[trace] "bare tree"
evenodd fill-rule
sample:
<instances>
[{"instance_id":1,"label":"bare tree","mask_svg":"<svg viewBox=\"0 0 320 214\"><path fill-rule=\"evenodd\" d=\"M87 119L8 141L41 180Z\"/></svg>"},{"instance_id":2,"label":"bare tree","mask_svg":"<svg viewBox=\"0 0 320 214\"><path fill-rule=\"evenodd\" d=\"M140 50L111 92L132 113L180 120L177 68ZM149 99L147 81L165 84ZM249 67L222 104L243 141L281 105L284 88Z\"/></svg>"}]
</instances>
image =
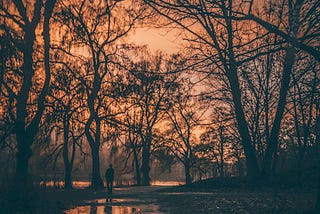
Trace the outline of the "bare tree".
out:
<instances>
[{"instance_id":1,"label":"bare tree","mask_svg":"<svg viewBox=\"0 0 320 214\"><path fill-rule=\"evenodd\" d=\"M185 181L187 185L191 184L192 180L191 175L191 168L195 165L194 161L195 161L193 148L197 143L196 132L200 125L200 121L204 119L203 118L206 112L207 108L201 108L199 103L195 94L196 93L192 94L193 88L191 83L186 79L177 79L177 87L171 91L171 96L170 103L166 112L169 121L168 124L168 129L164 138L164 146L169 149L174 156L184 165L185 173Z\"/></svg>"},{"instance_id":2,"label":"bare tree","mask_svg":"<svg viewBox=\"0 0 320 214\"><path fill-rule=\"evenodd\" d=\"M137 185L141 185L141 180L140 161L141 159L139 153L140 155L141 147L141 140L138 129L139 130L141 130L142 123L140 123L141 121L138 113L139 111L137 110L135 105L138 103L138 96L133 95L130 99L128 100L132 99L133 103L132 102L131 104L129 100L129 105L130 105L125 114L125 118L124 123L125 128L124 129L126 133L125 135L127 139L126 142L125 146L130 150L128 155L128 159L132 153L134 165L135 171L135 176Z\"/></svg>"},{"instance_id":3,"label":"bare tree","mask_svg":"<svg viewBox=\"0 0 320 214\"><path fill-rule=\"evenodd\" d=\"M240 17L235 16L231 18L236 20L247 19L254 21L263 27L270 32L280 36L296 48L306 52L311 55L319 62L320 60L320 53L316 46L319 41L319 25L316 24L318 19L320 15L319 10L319 4L317 1L297 0L289 0L283 4L289 12L289 22L291 22L291 26L296 25L297 28L300 25L301 30L299 35L296 35L286 29L281 28L284 26L276 25L263 17L259 17L260 14L255 14L253 9L253 5L259 6L262 2L251 0L247 1L242 1L247 4L247 10L242 11L237 13ZM277 5L276 1L270 3L274 3L273 8Z\"/></svg>"},{"instance_id":4,"label":"bare tree","mask_svg":"<svg viewBox=\"0 0 320 214\"><path fill-rule=\"evenodd\" d=\"M317 114L317 103L319 99L319 79L317 78L317 74L320 70L316 68L317 64L304 59L301 62L299 67L306 67L300 70L303 72L299 72L292 74L293 84L293 89L291 89L291 102L289 106L291 110L292 118L294 125L294 132L292 136L297 146L298 152L297 159L298 157L298 170L300 180L302 175L305 156L310 148L314 146L315 142L313 142L312 135L315 134L312 130L315 125ZM302 64L305 63L305 66Z\"/></svg>"},{"instance_id":5,"label":"bare tree","mask_svg":"<svg viewBox=\"0 0 320 214\"><path fill-rule=\"evenodd\" d=\"M45 106L45 100L50 81L50 66L49 62L50 34L50 21L56 1L49 1L36 0L32 9L26 6L29 2L25 3L21 1L5 2L0 6L0 10L2 22L1 27L9 37L12 43L20 53L13 68L7 68L6 73L6 80L3 88L8 95L11 104L15 103L10 114L13 118L15 127L14 132L17 142L16 169L16 185L21 185L21 189L24 190L27 188L28 173L28 166L29 160L32 155L31 146L38 129ZM44 44L44 63L43 67L44 71L43 77L43 81L35 80L40 71L35 69L35 51L39 50L34 46L41 39L36 37L36 30L41 23L41 20L43 20L42 32ZM9 79L13 79L15 82L8 82Z\"/></svg>"},{"instance_id":6,"label":"bare tree","mask_svg":"<svg viewBox=\"0 0 320 214\"><path fill-rule=\"evenodd\" d=\"M62 9L60 13L61 21L67 29L67 31L73 35L73 45L78 51L77 55L81 55L81 48L83 52L81 56L84 60L82 72L78 76L85 88L85 98L89 116L86 122L85 133L91 149L92 167L92 187L102 187L103 183L100 174L100 164L99 151L101 143L101 132L102 122L109 116L114 114L111 111L110 105L113 101L113 88L110 84L116 70L119 70L117 56L119 47L117 43L131 31L136 21L142 17L142 8L133 2L132 6L128 6L119 1L104 1L101 6L94 2L85 1L81 2L75 1L62 2Z\"/></svg>"},{"instance_id":7,"label":"bare tree","mask_svg":"<svg viewBox=\"0 0 320 214\"><path fill-rule=\"evenodd\" d=\"M243 146L247 160L247 170L249 176L254 177L259 176L259 168L249 131L241 99L241 93L238 75L238 67L241 62L240 57L242 53L238 51L240 47L243 48L249 44L253 44L255 40L249 39L244 43L239 37L240 32L234 30L242 28L229 18L233 12L233 6L232 1L223 1L215 3L210 3L205 1L201 1L192 3L188 1L180 1L176 2L166 1L148 1L147 3L158 12L165 17L171 22L189 32L193 38L189 40L199 47L201 59L209 64L216 63L216 70L221 70L227 78L231 92L235 113ZM202 47L206 47L208 55L203 55ZM219 19L215 18L212 13L220 15Z\"/></svg>"},{"instance_id":8,"label":"bare tree","mask_svg":"<svg viewBox=\"0 0 320 214\"><path fill-rule=\"evenodd\" d=\"M228 88L230 93L238 127L247 161L247 172L250 177L257 177L260 173L260 169L256 155L256 151L254 139L249 128L249 120L243 98L243 92L248 89L242 87L243 80L239 74L241 68L255 59L262 56L267 55L270 51L275 52L285 49L285 54L283 64L283 70L280 83L279 92L275 114L272 116L270 133L267 133L267 147L263 158L262 169L262 175L270 175L278 143L279 132L284 110L286 105L287 93L289 89L290 77L295 61L295 57L298 50L294 47L298 47L306 51L308 48L313 56L317 57L316 50L308 44L314 44L317 40L317 26L313 28L312 25L317 15L314 10L318 7L316 3L309 5L304 1L289 1L282 4L273 3L266 7L271 9L264 11L259 8L257 15L264 17L270 17L277 22L274 23L270 21L272 28L266 27L267 20L263 25L267 30L259 27L260 22L254 23L252 17L258 17L252 13L253 1L248 1L249 5L244 1L170 1L160 0L158 1L144 1L150 6L172 24L183 29L190 34L189 40L193 49L197 51L197 59L210 66L215 72L219 71L225 75ZM271 38L269 33L275 33L286 40L289 44L283 46L283 41L277 37ZM300 38L308 43L304 44L300 42L294 44L293 40L297 41L300 35L304 36ZM269 37L269 43L261 43L261 39L265 39ZM273 29L281 29L280 31L272 30ZM246 15L250 13L250 18ZM246 33L251 32L250 36ZM300 21L305 18L304 22ZM285 21L280 22L281 19Z\"/></svg>"},{"instance_id":9,"label":"bare tree","mask_svg":"<svg viewBox=\"0 0 320 214\"><path fill-rule=\"evenodd\" d=\"M138 117L138 125L136 128L135 132L139 133L141 142L142 152L142 162L141 166L142 178L142 185L150 185L150 178L149 174L150 168L150 157L153 145L154 145L153 140L157 124L163 119L164 111L168 102L168 94L170 90L174 85L175 78L169 75L172 70L172 64L167 64L166 60L162 54L159 54L155 56L148 56L143 54L141 59L134 63L131 72L135 78L134 96L136 96L136 101L135 106Z\"/></svg>"},{"instance_id":10,"label":"bare tree","mask_svg":"<svg viewBox=\"0 0 320 214\"><path fill-rule=\"evenodd\" d=\"M72 188L72 171L76 154L76 146L80 147L80 151L83 149L78 141L84 134L84 124L81 120L85 119L84 112L84 106L82 98L83 98L84 90L83 85L76 79L74 74L77 70L72 70L70 65L64 63L60 64L56 61L56 65L53 71L54 78L50 88L48 105L52 111L47 113L47 117L52 118L51 125L54 129L53 130L59 133L63 133L63 140L61 149L56 151L58 156L62 152L65 170L65 188ZM68 58L65 54L61 55Z\"/></svg>"}]
</instances>

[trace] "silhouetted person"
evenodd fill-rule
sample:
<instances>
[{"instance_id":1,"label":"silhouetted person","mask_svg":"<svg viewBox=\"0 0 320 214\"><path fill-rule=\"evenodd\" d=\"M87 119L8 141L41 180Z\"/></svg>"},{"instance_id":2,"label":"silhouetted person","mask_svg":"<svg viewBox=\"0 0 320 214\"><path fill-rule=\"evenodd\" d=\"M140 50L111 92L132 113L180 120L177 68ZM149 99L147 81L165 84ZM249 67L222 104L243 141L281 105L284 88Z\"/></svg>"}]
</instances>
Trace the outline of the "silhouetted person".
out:
<instances>
[{"instance_id":1,"label":"silhouetted person","mask_svg":"<svg viewBox=\"0 0 320 214\"><path fill-rule=\"evenodd\" d=\"M108 195L111 194L112 194L113 185L114 175L114 169L112 168L112 164L110 164L108 169L106 170L105 175L106 180L107 184Z\"/></svg>"},{"instance_id":2,"label":"silhouetted person","mask_svg":"<svg viewBox=\"0 0 320 214\"><path fill-rule=\"evenodd\" d=\"M106 214L112 214L112 206L105 206L104 211Z\"/></svg>"}]
</instances>

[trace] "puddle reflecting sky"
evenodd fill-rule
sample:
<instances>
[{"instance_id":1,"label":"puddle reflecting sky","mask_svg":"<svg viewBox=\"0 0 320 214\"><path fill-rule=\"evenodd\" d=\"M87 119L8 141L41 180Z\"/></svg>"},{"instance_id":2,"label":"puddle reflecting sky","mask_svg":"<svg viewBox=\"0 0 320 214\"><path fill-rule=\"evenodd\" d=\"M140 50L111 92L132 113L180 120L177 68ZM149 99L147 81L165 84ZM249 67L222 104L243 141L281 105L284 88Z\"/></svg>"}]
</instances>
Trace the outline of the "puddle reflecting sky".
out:
<instances>
[{"instance_id":1,"label":"puddle reflecting sky","mask_svg":"<svg viewBox=\"0 0 320 214\"><path fill-rule=\"evenodd\" d=\"M165 192L163 193L159 193L162 195L215 195L218 193L208 192L167 192L167 193Z\"/></svg>"},{"instance_id":2,"label":"puddle reflecting sky","mask_svg":"<svg viewBox=\"0 0 320 214\"><path fill-rule=\"evenodd\" d=\"M142 201L135 199L126 198L126 199L119 199L114 198L111 202L106 203L106 199L99 199L95 200L87 201L88 205L75 207L76 208L70 209L65 211L65 214L124 214L145 213L149 213L160 214L160 207L157 205L151 203L151 204L126 204L129 203L133 203L138 202L136 203L142 202ZM118 203L126 203L122 205Z\"/></svg>"},{"instance_id":3,"label":"puddle reflecting sky","mask_svg":"<svg viewBox=\"0 0 320 214\"><path fill-rule=\"evenodd\" d=\"M159 210L159 206L155 205L134 206L111 206L113 205L97 206L92 205L90 206L81 206L65 211L65 214L116 214L124 214L145 213L151 213L158 214L162 213Z\"/></svg>"},{"instance_id":4,"label":"puddle reflecting sky","mask_svg":"<svg viewBox=\"0 0 320 214\"><path fill-rule=\"evenodd\" d=\"M110 202L115 203L120 203L135 202L140 202L140 200L139 199L127 198L112 198ZM90 200L84 202L89 203L97 203L101 205L101 204L106 203L106 198L100 198L102 199Z\"/></svg>"}]
</instances>

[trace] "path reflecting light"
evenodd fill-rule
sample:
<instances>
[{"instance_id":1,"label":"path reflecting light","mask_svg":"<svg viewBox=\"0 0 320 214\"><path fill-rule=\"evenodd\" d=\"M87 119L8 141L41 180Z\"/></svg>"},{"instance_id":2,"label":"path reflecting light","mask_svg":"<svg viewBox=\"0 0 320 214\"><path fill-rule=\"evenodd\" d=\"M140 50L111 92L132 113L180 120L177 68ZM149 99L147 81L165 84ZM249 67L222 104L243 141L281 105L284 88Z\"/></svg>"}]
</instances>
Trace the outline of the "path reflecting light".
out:
<instances>
[{"instance_id":1,"label":"path reflecting light","mask_svg":"<svg viewBox=\"0 0 320 214\"><path fill-rule=\"evenodd\" d=\"M89 214L87 213L94 214L125 214L144 213L148 213L161 214L160 210L159 212L160 207L157 205L153 205L133 206L115 206L107 204L104 206L97 206L93 205L89 206L81 206L65 211L65 214Z\"/></svg>"}]
</instances>

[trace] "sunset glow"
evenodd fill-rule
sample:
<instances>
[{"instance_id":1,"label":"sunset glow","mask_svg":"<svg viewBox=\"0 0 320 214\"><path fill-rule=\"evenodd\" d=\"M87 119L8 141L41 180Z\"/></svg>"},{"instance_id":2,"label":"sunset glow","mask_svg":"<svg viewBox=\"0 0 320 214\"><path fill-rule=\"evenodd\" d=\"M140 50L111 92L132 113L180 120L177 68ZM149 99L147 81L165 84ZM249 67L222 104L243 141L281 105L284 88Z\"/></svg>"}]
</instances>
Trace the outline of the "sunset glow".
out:
<instances>
[{"instance_id":1,"label":"sunset glow","mask_svg":"<svg viewBox=\"0 0 320 214\"><path fill-rule=\"evenodd\" d=\"M158 51L158 50L171 54L178 52L181 47L183 42L181 37L178 34L178 32L171 32L173 31L166 32L165 30L161 29L138 29L129 37L129 41L131 41L137 44L138 45L148 45L152 52Z\"/></svg>"},{"instance_id":2,"label":"sunset glow","mask_svg":"<svg viewBox=\"0 0 320 214\"><path fill-rule=\"evenodd\" d=\"M160 213L317 213L320 208L320 140L320 24L320 0L215 0L33 0L0 0L0 166L0 213L105 213L109 214Z\"/></svg>"}]
</instances>

